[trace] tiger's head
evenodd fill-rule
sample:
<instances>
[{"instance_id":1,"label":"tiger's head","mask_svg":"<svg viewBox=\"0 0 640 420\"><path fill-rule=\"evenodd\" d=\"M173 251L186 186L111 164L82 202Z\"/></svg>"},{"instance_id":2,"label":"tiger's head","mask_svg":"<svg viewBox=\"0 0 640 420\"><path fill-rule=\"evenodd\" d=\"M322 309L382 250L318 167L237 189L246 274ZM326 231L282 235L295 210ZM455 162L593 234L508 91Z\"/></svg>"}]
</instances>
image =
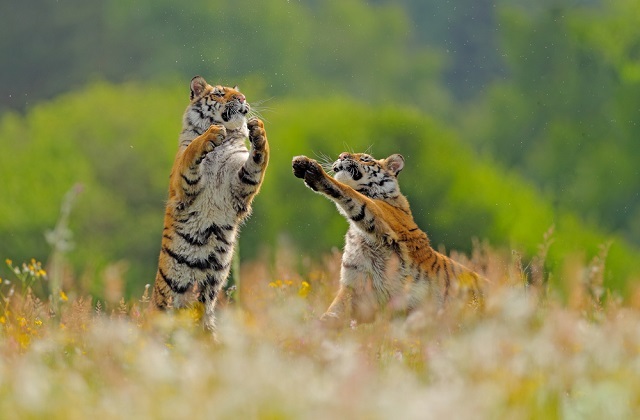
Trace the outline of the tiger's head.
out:
<instances>
[{"instance_id":1,"label":"tiger's head","mask_svg":"<svg viewBox=\"0 0 640 420\"><path fill-rule=\"evenodd\" d=\"M344 152L339 155L339 159L333 163L332 168L336 180L346 184L370 198L383 199L396 197L400 193L397 177L404 166L404 159L402 155L398 154L394 154L385 159L377 160L368 154L362 153L350 153Z\"/></svg>"},{"instance_id":2,"label":"tiger's head","mask_svg":"<svg viewBox=\"0 0 640 420\"><path fill-rule=\"evenodd\" d=\"M222 124L229 130L237 130L246 127L247 115L250 111L250 107L246 100L245 96L239 91L237 85L232 88L219 85L213 86L208 84L205 79L200 76L195 76L192 80L190 86L191 91L190 98L191 102L185 114L185 125L189 125L195 128L200 133L205 131L213 124Z\"/></svg>"}]
</instances>

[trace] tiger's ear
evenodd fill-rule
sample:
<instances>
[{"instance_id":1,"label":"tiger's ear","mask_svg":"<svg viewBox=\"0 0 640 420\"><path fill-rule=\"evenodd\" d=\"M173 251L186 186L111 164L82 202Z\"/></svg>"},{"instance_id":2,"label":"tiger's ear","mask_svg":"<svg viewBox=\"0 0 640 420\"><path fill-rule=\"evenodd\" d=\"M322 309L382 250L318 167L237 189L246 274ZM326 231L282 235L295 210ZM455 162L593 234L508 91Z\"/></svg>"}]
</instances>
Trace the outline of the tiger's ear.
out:
<instances>
[{"instance_id":1,"label":"tiger's ear","mask_svg":"<svg viewBox=\"0 0 640 420\"><path fill-rule=\"evenodd\" d=\"M204 78L200 76L196 76L191 80L190 89L191 89L190 98L192 100L195 98L200 96L205 89L208 84Z\"/></svg>"},{"instance_id":2,"label":"tiger's ear","mask_svg":"<svg viewBox=\"0 0 640 420\"><path fill-rule=\"evenodd\" d=\"M394 154L385 159L385 165L388 171L390 171L395 177L400 173L404 166L404 157L399 154Z\"/></svg>"},{"instance_id":3,"label":"tiger's ear","mask_svg":"<svg viewBox=\"0 0 640 420\"><path fill-rule=\"evenodd\" d=\"M238 85L234 85L233 88L234 90L239 91L239 89Z\"/></svg>"}]
</instances>

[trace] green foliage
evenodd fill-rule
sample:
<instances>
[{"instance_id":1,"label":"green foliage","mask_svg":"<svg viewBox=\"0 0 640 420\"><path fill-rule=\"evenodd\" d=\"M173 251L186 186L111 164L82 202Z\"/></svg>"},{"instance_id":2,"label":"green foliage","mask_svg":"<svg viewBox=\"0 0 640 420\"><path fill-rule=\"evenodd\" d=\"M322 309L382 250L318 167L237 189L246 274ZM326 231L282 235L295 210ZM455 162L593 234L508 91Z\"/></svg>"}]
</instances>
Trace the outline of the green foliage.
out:
<instances>
[{"instance_id":1,"label":"green foliage","mask_svg":"<svg viewBox=\"0 0 640 420\"><path fill-rule=\"evenodd\" d=\"M0 110L6 107L19 108L86 83L97 77L116 82L152 79L192 78L195 73L232 84L249 78L265 92L265 97L288 95L306 96L332 91L343 91L370 101L411 101L443 114L449 103L449 94L437 83L443 62L440 53L430 46L416 44L409 15L398 5L369 6L365 0L311 2L264 0L240 7L237 2L229 0L215 1L197 0L178 5L170 0L139 0L133 5L113 0L103 1L100 6L77 0L54 3L39 0L37 6L29 3L11 4L6 15L11 16L0 29L0 49L8 63L0 68Z\"/></svg>"},{"instance_id":2,"label":"green foliage","mask_svg":"<svg viewBox=\"0 0 640 420\"><path fill-rule=\"evenodd\" d=\"M464 136L476 145L477 150L520 172L546 192L557 208L573 210L586 219L614 231L637 245L640 241L640 227L637 222L640 211L640 179L636 163L640 157L638 142L637 111L640 107L640 79L633 76L638 60L638 42L630 33L637 29L638 3L631 1L576 6L562 1L543 7L526 8L504 7L500 9L504 33L502 50L511 76L492 85L487 93L462 114Z\"/></svg>"}]
</instances>

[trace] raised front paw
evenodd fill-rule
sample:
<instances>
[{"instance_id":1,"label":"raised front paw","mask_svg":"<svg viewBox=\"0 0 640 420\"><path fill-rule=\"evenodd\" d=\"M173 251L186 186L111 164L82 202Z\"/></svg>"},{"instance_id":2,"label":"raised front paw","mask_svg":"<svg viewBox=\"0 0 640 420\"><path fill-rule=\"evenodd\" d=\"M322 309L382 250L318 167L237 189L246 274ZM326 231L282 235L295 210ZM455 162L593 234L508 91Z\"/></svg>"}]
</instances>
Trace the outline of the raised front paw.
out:
<instances>
[{"instance_id":1,"label":"raised front paw","mask_svg":"<svg viewBox=\"0 0 640 420\"><path fill-rule=\"evenodd\" d=\"M220 146L226 137L227 133L226 128L222 125L211 125L203 135L205 139L205 147L207 152L211 151L216 146Z\"/></svg>"},{"instance_id":2,"label":"raised front paw","mask_svg":"<svg viewBox=\"0 0 640 420\"><path fill-rule=\"evenodd\" d=\"M322 168L318 162L305 156L298 156L293 158L292 165L294 174L296 177L304 179L305 183L314 190L318 190L319 181L323 179L324 175Z\"/></svg>"},{"instance_id":3,"label":"raised front paw","mask_svg":"<svg viewBox=\"0 0 640 420\"><path fill-rule=\"evenodd\" d=\"M266 142L266 133L263 122L257 118L253 118L248 121L247 125L249 132L249 139L252 145L255 149L259 149L263 148Z\"/></svg>"},{"instance_id":4,"label":"raised front paw","mask_svg":"<svg viewBox=\"0 0 640 420\"><path fill-rule=\"evenodd\" d=\"M295 156L292 161L292 166L294 175L298 178L304 178L307 171L311 163L311 159L305 156Z\"/></svg>"}]
</instances>

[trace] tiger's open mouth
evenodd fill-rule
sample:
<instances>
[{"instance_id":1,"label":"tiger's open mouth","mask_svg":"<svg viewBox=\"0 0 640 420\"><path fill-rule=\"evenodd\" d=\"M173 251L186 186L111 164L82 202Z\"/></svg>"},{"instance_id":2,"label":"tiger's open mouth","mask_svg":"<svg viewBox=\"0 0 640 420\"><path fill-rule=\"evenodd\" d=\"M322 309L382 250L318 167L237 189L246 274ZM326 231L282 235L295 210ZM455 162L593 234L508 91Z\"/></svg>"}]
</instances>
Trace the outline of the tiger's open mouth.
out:
<instances>
[{"instance_id":1,"label":"tiger's open mouth","mask_svg":"<svg viewBox=\"0 0 640 420\"><path fill-rule=\"evenodd\" d=\"M354 161L348 160L339 160L334 163L332 168L335 174L337 174L342 171L347 172L351 178L355 181L361 179L363 175L358 166Z\"/></svg>"},{"instance_id":2,"label":"tiger's open mouth","mask_svg":"<svg viewBox=\"0 0 640 420\"><path fill-rule=\"evenodd\" d=\"M250 111L250 107L248 103L244 102L241 103L237 101L234 101L227 104L224 110L221 115L222 119L226 122L228 122L233 118L238 115L244 116Z\"/></svg>"}]
</instances>

